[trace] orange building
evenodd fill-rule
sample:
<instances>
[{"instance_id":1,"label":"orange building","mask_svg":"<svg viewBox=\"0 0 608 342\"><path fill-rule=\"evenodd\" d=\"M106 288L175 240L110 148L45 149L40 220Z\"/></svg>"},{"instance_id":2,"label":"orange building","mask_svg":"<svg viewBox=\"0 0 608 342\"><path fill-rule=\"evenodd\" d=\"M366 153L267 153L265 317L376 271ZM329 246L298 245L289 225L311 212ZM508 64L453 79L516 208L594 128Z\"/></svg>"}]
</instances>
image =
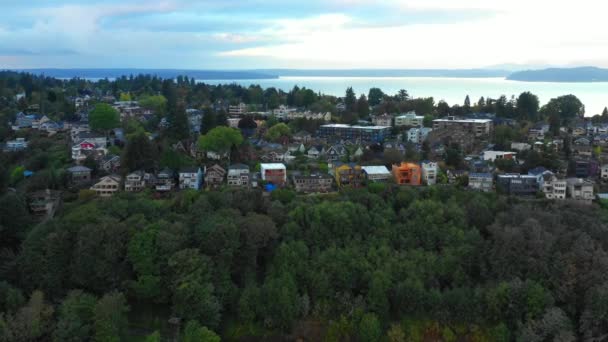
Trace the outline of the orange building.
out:
<instances>
[{"instance_id":1,"label":"orange building","mask_svg":"<svg viewBox=\"0 0 608 342\"><path fill-rule=\"evenodd\" d=\"M417 186L421 184L421 169L419 165L412 163L403 162L399 165L392 165L392 173L396 183L399 185L412 185Z\"/></svg>"}]
</instances>

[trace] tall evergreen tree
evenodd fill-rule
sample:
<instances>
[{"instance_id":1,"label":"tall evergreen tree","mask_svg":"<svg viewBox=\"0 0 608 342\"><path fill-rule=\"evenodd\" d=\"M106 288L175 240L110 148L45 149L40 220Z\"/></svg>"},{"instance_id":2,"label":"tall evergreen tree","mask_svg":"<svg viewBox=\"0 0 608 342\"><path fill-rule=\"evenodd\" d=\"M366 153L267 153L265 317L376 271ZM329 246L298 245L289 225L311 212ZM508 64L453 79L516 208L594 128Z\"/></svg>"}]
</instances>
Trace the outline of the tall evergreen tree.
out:
<instances>
[{"instance_id":1,"label":"tall evergreen tree","mask_svg":"<svg viewBox=\"0 0 608 342\"><path fill-rule=\"evenodd\" d=\"M348 87L346 91L345 98L344 102L345 100L346 111L350 112L354 112L356 109L356 103L357 101L355 93L352 87Z\"/></svg>"}]
</instances>

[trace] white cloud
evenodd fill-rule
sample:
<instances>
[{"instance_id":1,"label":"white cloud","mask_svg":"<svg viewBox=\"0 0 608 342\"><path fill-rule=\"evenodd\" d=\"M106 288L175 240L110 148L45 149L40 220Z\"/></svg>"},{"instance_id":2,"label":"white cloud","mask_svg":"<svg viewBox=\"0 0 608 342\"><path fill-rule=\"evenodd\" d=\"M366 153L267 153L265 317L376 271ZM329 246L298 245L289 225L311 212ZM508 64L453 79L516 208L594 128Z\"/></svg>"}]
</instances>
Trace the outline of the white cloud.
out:
<instances>
[{"instance_id":1,"label":"white cloud","mask_svg":"<svg viewBox=\"0 0 608 342\"><path fill-rule=\"evenodd\" d=\"M450 67L454 68L475 67L505 63L528 63L532 61L550 64L570 64L588 60L592 57L604 59L603 66L608 66L608 32L604 27L603 17L608 5L599 1L582 0L577 4L560 0L512 0L506 1L458 0L409 0L392 2L403 10L480 8L495 11L495 15L473 21L463 21L455 23L430 23L377 27L358 27L355 18L338 14L275 22L261 33L275 37L276 44L225 51L221 56L244 57L267 57L284 64L292 64L301 67L328 67L441 68Z\"/></svg>"}]
</instances>

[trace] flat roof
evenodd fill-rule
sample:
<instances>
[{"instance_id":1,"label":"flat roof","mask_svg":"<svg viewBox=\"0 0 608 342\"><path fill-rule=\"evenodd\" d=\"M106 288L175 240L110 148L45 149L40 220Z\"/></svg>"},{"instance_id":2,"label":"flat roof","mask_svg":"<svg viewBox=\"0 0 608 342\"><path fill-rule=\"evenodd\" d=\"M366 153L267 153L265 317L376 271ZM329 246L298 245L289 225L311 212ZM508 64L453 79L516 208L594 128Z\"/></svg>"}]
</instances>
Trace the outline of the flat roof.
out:
<instances>
[{"instance_id":1,"label":"flat roof","mask_svg":"<svg viewBox=\"0 0 608 342\"><path fill-rule=\"evenodd\" d=\"M323 125L319 127L334 128L341 128L362 129L367 129L376 130L391 129L391 127L387 126L362 126L354 125L354 126L343 124L326 124L328 125Z\"/></svg>"},{"instance_id":2,"label":"flat roof","mask_svg":"<svg viewBox=\"0 0 608 342\"><path fill-rule=\"evenodd\" d=\"M261 168L268 169L285 168L287 167L284 164L280 163L261 163L260 166Z\"/></svg>"},{"instance_id":3,"label":"flat roof","mask_svg":"<svg viewBox=\"0 0 608 342\"><path fill-rule=\"evenodd\" d=\"M493 121L490 119L436 119L432 121L435 122L447 122L466 123L489 123Z\"/></svg>"},{"instance_id":4,"label":"flat roof","mask_svg":"<svg viewBox=\"0 0 608 342\"><path fill-rule=\"evenodd\" d=\"M389 174L390 176L391 172L384 166L361 166L362 170L369 174Z\"/></svg>"}]
</instances>

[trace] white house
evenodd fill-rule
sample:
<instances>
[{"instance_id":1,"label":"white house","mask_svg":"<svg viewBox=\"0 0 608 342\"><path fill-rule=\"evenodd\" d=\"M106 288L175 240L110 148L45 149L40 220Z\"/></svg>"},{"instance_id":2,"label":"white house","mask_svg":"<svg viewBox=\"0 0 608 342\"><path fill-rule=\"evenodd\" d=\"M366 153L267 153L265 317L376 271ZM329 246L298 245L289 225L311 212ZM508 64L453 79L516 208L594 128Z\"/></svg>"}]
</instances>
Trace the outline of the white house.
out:
<instances>
[{"instance_id":1,"label":"white house","mask_svg":"<svg viewBox=\"0 0 608 342\"><path fill-rule=\"evenodd\" d=\"M180 189L191 189L198 190L201 188L203 175L200 167L188 167L180 170L179 173L179 185Z\"/></svg>"},{"instance_id":2,"label":"white house","mask_svg":"<svg viewBox=\"0 0 608 342\"><path fill-rule=\"evenodd\" d=\"M542 191L547 199L558 200L562 200L566 199L567 189L567 180L558 178L554 175L546 175L542 187Z\"/></svg>"},{"instance_id":3,"label":"white house","mask_svg":"<svg viewBox=\"0 0 608 342\"><path fill-rule=\"evenodd\" d=\"M484 161L489 161L494 162L498 159L510 159L508 160L515 159L515 158L517 154L516 152L494 151L484 151L482 157Z\"/></svg>"},{"instance_id":4,"label":"white house","mask_svg":"<svg viewBox=\"0 0 608 342\"><path fill-rule=\"evenodd\" d=\"M361 168L366 177L369 182L387 182L390 178L392 174L386 167L382 165L383 166L362 166Z\"/></svg>"},{"instance_id":5,"label":"white house","mask_svg":"<svg viewBox=\"0 0 608 342\"><path fill-rule=\"evenodd\" d=\"M601 168L601 180L605 182L607 182L608 180L608 164L603 164Z\"/></svg>"},{"instance_id":6,"label":"white house","mask_svg":"<svg viewBox=\"0 0 608 342\"><path fill-rule=\"evenodd\" d=\"M92 186L90 189L95 191L100 197L109 197L113 195L118 192L120 187L121 177L116 175L107 176L102 178L99 182Z\"/></svg>"},{"instance_id":7,"label":"white house","mask_svg":"<svg viewBox=\"0 0 608 342\"><path fill-rule=\"evenodd\" d=\"M244 187L249 186L250 182L250 171L248 166L243 164L235 164L230 166L229 165L227 176L227 182L229 186Z\"/></svg>"},{"instance_id":8,"label":"white house","mask_svg":"<svg viewBox=\"0 0 608 342\"><path fill-rule=\"evenodd\" d=\"M437 182L438 167L436 162L425 161L427 162L421 162L422 176L422 181L428 185L435 185Z\"/></svg>"},{"instance_id":9,"label":"white house","mask_svg":"<svg viewBox=\"0 0 608 342\"><path fill-rule=\"evenodd\" d=\"M593 201L595 197L594 192L594 182L585 179L575 178L571 178L567 180L567 192L569 196L574 200L587 202L589 203Z\"/></svg>"},{"instance_id":10,"label":"white house","mask_svg":"<svg viewBox=\"0 0 608 342\"><path fill-rule=\"evenodd\" d=\"M479 191L488 192L492 191L493 187L493 175L490 173L469 173L469 179L468 188Z\"/></svg>"}]
</instances>

